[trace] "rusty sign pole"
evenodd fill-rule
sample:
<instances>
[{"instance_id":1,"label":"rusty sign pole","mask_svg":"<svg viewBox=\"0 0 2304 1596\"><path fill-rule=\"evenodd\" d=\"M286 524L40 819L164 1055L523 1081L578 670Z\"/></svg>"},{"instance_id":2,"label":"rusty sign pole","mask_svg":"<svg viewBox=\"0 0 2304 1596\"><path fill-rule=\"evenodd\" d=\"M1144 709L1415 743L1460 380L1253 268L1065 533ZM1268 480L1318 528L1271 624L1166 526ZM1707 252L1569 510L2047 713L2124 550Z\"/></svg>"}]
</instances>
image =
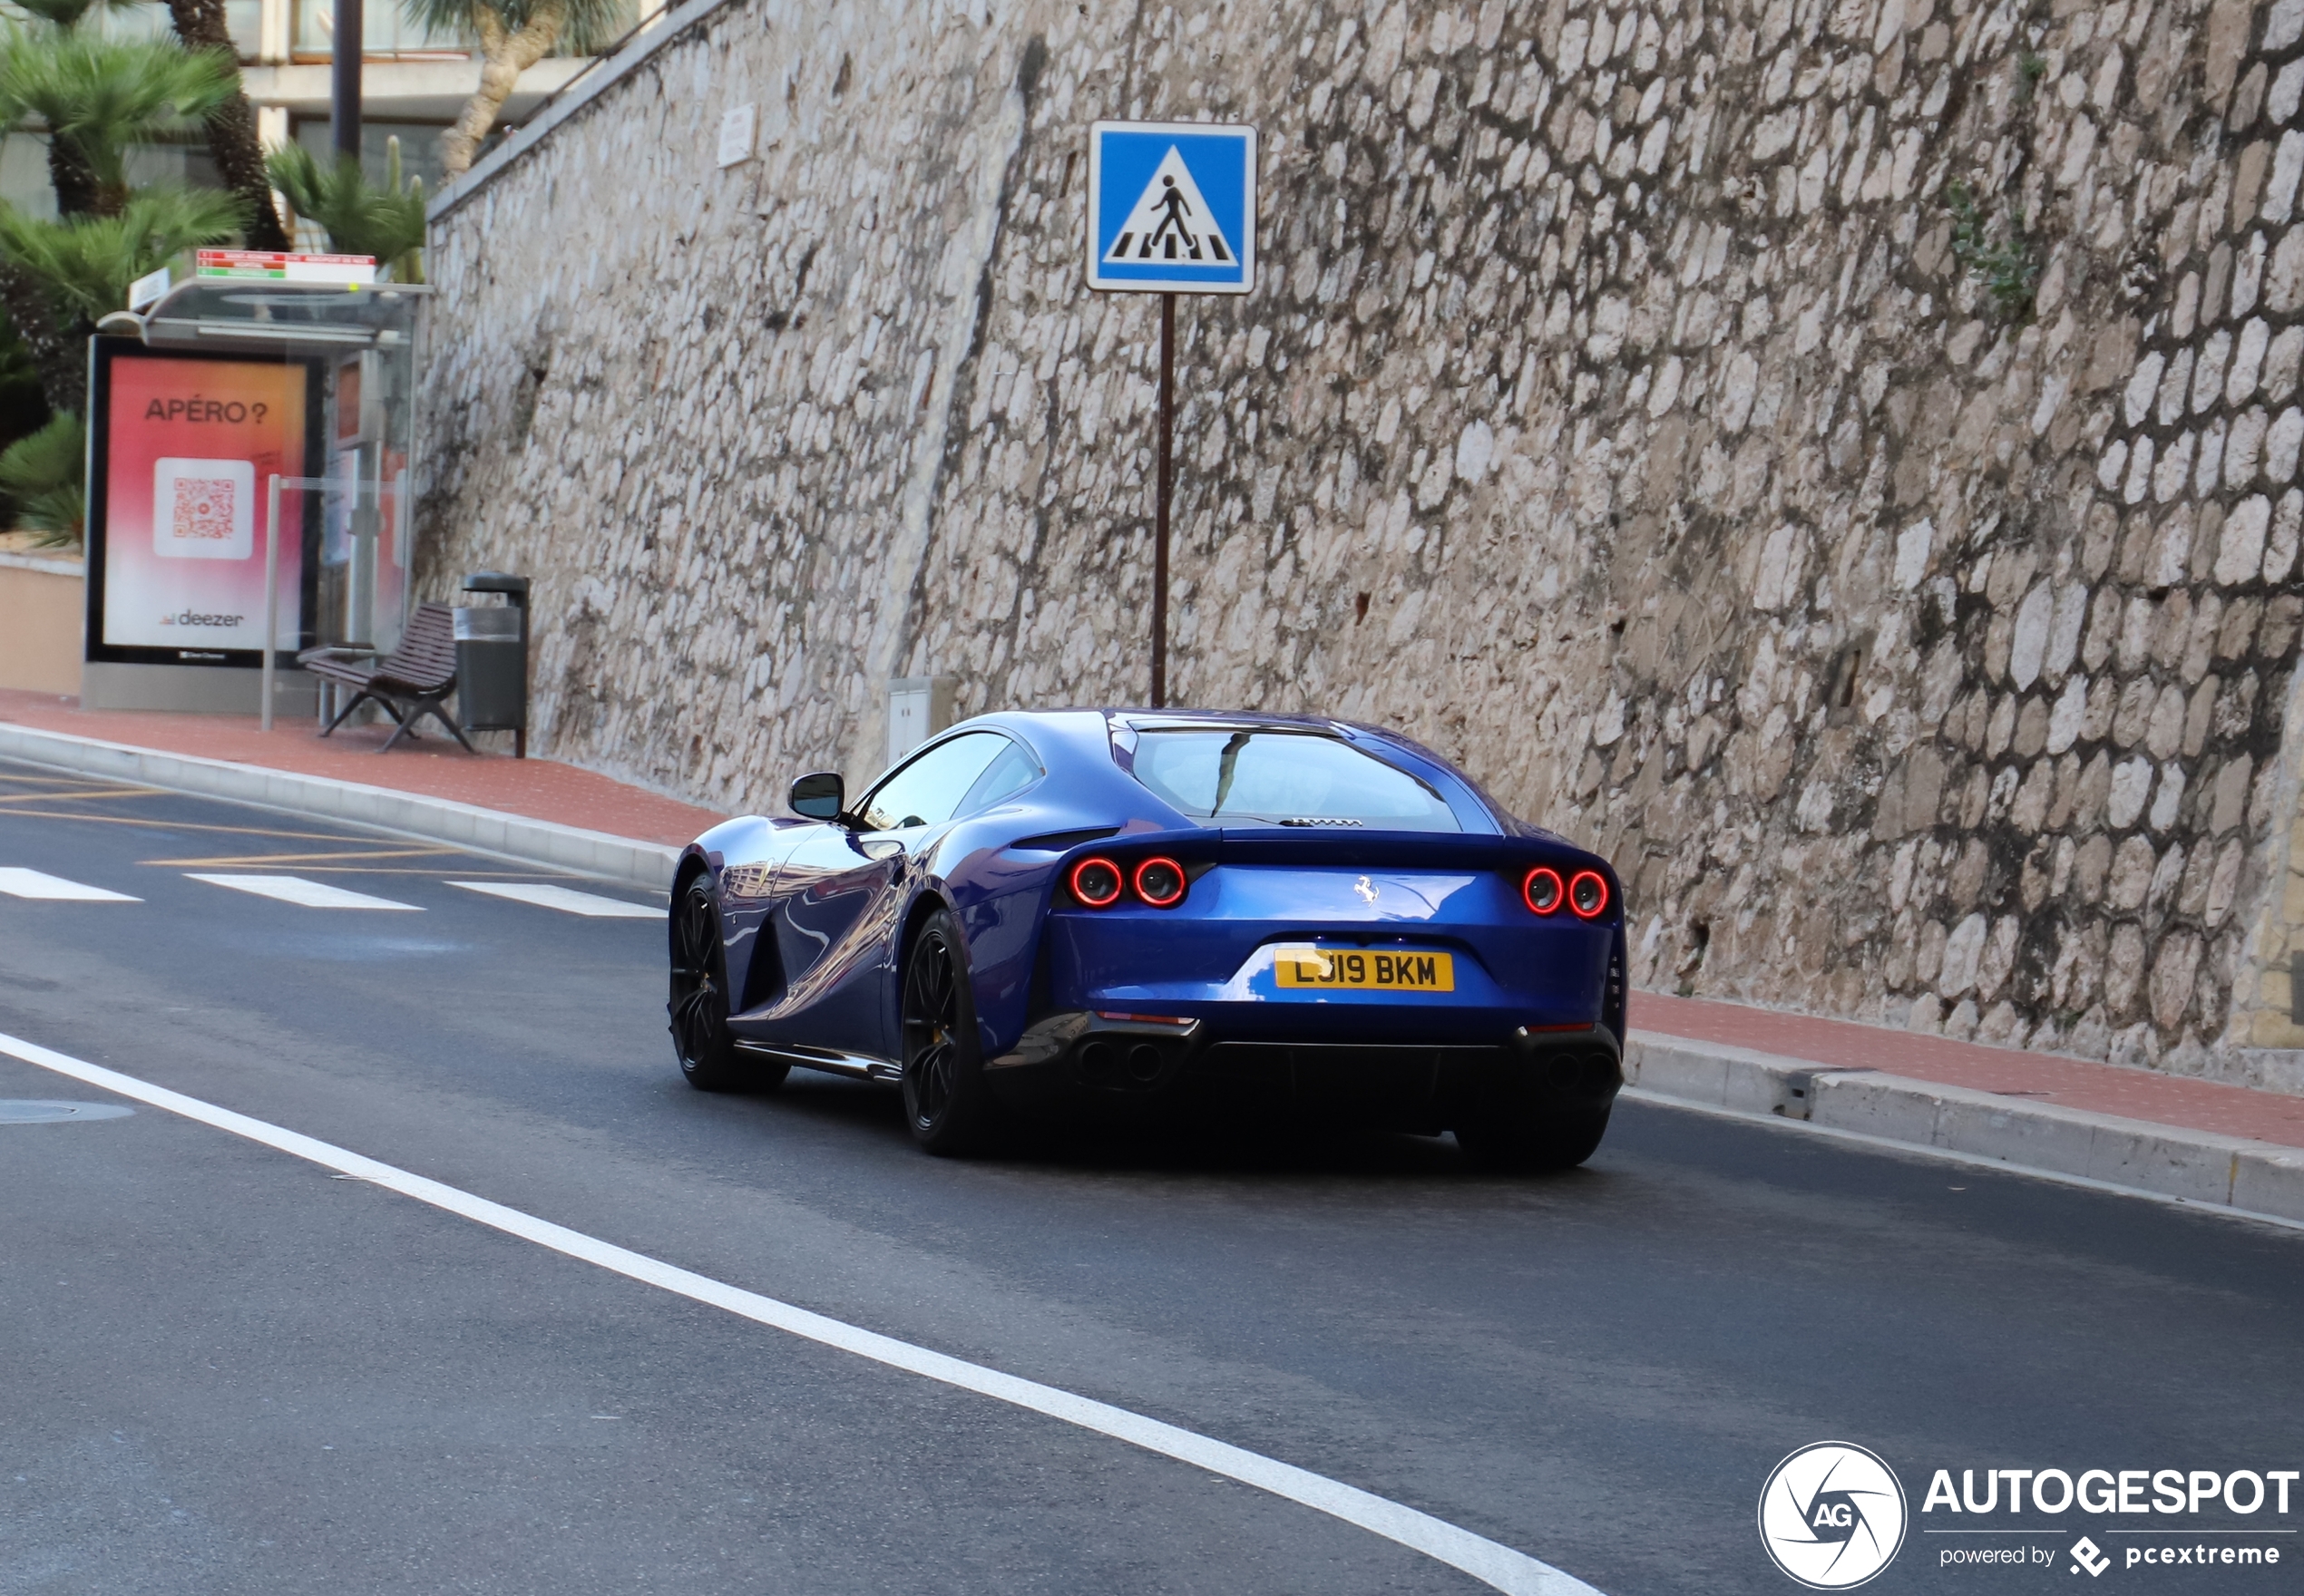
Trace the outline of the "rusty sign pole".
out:
<instances>
[{"instance_id":1,"label":"rusty sign pole","mask_svg":"<svg viewBox=\"0 0 2304 1596\"><path fill-rule=\"evenodd\" d=\"M1089 130L1087 282L1092 289L1161 295L1149 679L1151 707L1168 703L1168 624L1174 475L1176 299L1180 293L1248 294L1254 287L1256 161L1255 128L1211 123L1095 122Z\"/></svg>"},{"instance_id":2,"label":"rusty sign pole","mask_svg":"<svg viewBox=\"0 0 2304 1596\"><path fill-rule=\"evenodd\" d=\"M1167 642L1173 476L1174 349L1176 295L1168 293L1161 295L1160 371L1158 407L1158 439L1150 682L1150 702L1153 708L1164 707L1167 702Z\"/></svg>"}]
</instances>

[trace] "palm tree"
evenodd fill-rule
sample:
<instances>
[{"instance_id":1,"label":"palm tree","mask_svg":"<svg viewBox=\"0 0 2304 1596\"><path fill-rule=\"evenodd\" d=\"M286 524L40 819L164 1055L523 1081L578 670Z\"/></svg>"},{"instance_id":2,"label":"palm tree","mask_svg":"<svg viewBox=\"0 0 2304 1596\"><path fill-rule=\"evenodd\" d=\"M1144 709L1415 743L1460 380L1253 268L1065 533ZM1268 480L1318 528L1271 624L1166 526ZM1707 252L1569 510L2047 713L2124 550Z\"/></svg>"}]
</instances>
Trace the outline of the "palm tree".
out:
<instances>
[{"instance_id":1,"label":"palm tree","mask_svg":"<svg viewBox=\"0 0 2304 1596\"><path fill-rule=\"evenodd\" d=\"M451 34L478 43L483 59L480 85L441 142L444 170L452 180L468 170L521 73L563 44L581 53L595 53L620 38L633 25L634 0L402 0L403 15L412 24L438 34Z\"/></svg>"},{"instance_id":2,"label":"palm tree","mask_svg":"<svg viewBox=\"0 0 2304 1596\"><path fill-rule=\"evenodd\" d=\"M176 37L190 52L220 53L234 62L232 91L204 114L204 124L210 153L227 187L240 197L246 216L245 240L248 248L284 252L291 247L268 186L254 111L239 84L235 45L227 28L224 0L168 0ZM23 3L71 4L75 0L19 0Z\"/></svg>"},{"instance_id":3,"label":"palm tree","mask_svg":"<svg viewBox=\"0 0 2304 1596\"><path fill-rule=\"evenodd\" d=\"M224 191L156 184L128 198L116 216L77 216L51 223L34 221L11 207L0 206L0 256L46 281L67 316L91 323L125 306L130 285L183 250L217 242L238 233L240 218L237 197Z\"/></svg>"},{"instance_id":4,"label":"palm tree","mask_svg":"<svg viewBox=\"0 0 2304 1596\"><path fill-rule=\"evenodd\" d=\"M420 180L403 186L399 140L387 139L387 176L381 189L368 184L356 159L341 154L333 168L325 167L307 147L293 143L273 152L267 161L269 183L286 196L296 215L317 222L327 231L331 248L339 253L372 256L386 267L395 282L423 282L422 252L425 230L425 201Z\"/></svg>"},{"instance_id":5,"label":"palm tree","mask_svg":"<svg viewBox=\"0 0 2304 1596\"><path fill-rule=\"evenodd\" d=\"M290 247L265 179L263 154L257 132L254 111L240 89L236 63L230 92L205 113L204 121L210 151L227 187L240 195L250 219L247 230L248 246L263 250L286 250ZM223 0L168 0L175 34L187 51L220 55L237 63L237 49L226 24ZM20 7L65 31L75 31L90 12L98 9L128 10L146 0L15 0Z\"/></svg>"},{"instance_id":6,"label":"palm tree","mask_svg":"<svg viewBox=\"0 0 2304 1596\"><path fill-rule=\"evenodd\" d=\"M246 221L239 200L227 194L171 190L133 197L127 180L126 159L132 144L204 116L238 91L237 65L229 55L187 50L165 40L108 40L80 27L96 0L33 0L42 20L9 25L0 36L0 116L12 125L29 117L46 124L59 220L43 224L0 206L0 305L19 334L52 409L78 411L86 398L85 339L96 318L124 305L127 284L189 244L216 242L238 233Z\"/></svg>"},{"instance_id":7,"label":"palm tree","mask_svg":"<svg viewBox=\"0 0 2304 1596\"><path fill-rule=\"evenodd\" d=\"M225 240L239 233L241 217L238 197L223 191L158 186L129 195L115 216L83 214L42 223L0 202L0 289L10 317L22 332L52 410L81 412L86 398L86 339L101 316L125 306L129 285L184 249ZM50 337L32 337L33 327L45 328Z\"/></svg>"},{"instance_id":8,"label":"palm tree","mask_svg":"<svg viewBox=\"0 0 2304 1596\"><path fill-rule=\"evenodd\" d=\"M15 26L0 54L0 117L12 123L35 116L49 129L51 177L61 215L118 216L130 198L125 165L129 147L142 139L203 117L238 90L238 67L230 58L210 52L193 53L164 41L116 41L50 24Z\"/></svg>"},{"instance_id":9,"label":"palm tree","mask_svg":"<svg viewBox=\"0 0 2304 1596\"><path fill-rule=\"evenodd\" d=\"M85 509L83 466L86 443L84 427L76 414L60 411L44 425L0 451L0 492L8 501L10 530L35 533L35 546L60 547L80 542L84 535Z\"/></svg>"}]
</instances>

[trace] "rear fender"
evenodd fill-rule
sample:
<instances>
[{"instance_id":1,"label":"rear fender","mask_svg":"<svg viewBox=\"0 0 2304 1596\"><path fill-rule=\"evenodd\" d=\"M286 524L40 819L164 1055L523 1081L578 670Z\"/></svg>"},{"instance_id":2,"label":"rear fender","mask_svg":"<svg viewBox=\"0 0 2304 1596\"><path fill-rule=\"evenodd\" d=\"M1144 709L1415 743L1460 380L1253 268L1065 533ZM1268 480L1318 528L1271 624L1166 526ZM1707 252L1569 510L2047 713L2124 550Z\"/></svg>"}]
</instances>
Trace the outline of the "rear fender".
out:
<instances>
[{"instance_id":1,"label":"rear fender","mask_svg":"<svg viewBox=\"0 0 2304 1596\"><path fill-rule=\"evenodd\" d=\"M934 887L923 887L906 909L901 930L892 952L890 990L893 997L889 1023L893 1045L892 1058L902 1053L901 1023L903 985L912 953L925 923L940 910L952 910L953 905ZM971 980L974 962L964 946L961 952ZM963 920L963 941L967 940Z\"/></svg>"},{"instance_id":2,"label":"rear fender","mask_svg":"<svg viewBox=\"0 0 2304 1596\"><path fill-rule=\"evenodd\" d=\"M1137 853L1175 850L1189 838L1204 846L1194 857L1214 861L1205 846L1212 834L1199 830L1181 833L1159 831L1140 821L1125 824L1044 826L1047 814L1029 816L1025 823L996 814L972 820L940 842L930 861L930 881L960 921L967 941L970 974L985 1056L997 1056L1012 1049L1047 999L1043 965L1047 916L1074 863L1121 845Z\"/></svg>"}]
</instances>

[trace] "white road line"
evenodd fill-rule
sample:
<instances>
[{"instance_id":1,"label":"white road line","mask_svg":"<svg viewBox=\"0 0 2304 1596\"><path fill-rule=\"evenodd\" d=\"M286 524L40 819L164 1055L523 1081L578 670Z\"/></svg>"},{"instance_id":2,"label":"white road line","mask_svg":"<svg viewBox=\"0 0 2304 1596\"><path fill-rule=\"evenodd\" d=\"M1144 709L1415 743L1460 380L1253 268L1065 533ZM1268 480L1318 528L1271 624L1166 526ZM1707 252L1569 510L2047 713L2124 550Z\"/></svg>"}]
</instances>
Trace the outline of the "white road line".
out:
<instances>
[{"instance_id":1,"label":"white road line","mask_svg":"<svg viewBox=\"0 0 2304 1596\"><path fill-rule=\"evenodd\" d=\"M325 883L291 876L188 873L190 879L307 907L324 909L351 909L421 911L421 907L354 891Z\"/></svg>"},{"instance_id":2,"label":"white road line","mask_svg":"<svg viewBox=\"0 0 2304 1596\"><path fill-rule=\"evenodd\" d=\"M24 867L0 867L0 892L27 900L103 902L138 902L142 899L77 882Z\"/></svg>"},{"instance_id":3,"label":"white road line","mask_svg":"<svg viewBox=\"0 0 2304 1596\"><path fill-rule=\"evenodd\" d=\"M587 917L663 920L666 910L552 885L454 881L447 884L468 890Z\"/></svg>"},{"instance_id":4,"label":"white road line","mask_svg":"<svg viewBox=\"0 0 2304 1596\"><path fill-rule=\"evenodd\" d=\"M15 1037L0 1034L0 1054L240 1136L609 1270L809 1340L1086 1428L1294 1501L1431 1557L1513 1596L1603 1596L1595 1587L1536 1559L1415 1509L1301 1468L1119 1407L927 1349L705 1277L326 1143Z\"/></svg>"}]
</instances>

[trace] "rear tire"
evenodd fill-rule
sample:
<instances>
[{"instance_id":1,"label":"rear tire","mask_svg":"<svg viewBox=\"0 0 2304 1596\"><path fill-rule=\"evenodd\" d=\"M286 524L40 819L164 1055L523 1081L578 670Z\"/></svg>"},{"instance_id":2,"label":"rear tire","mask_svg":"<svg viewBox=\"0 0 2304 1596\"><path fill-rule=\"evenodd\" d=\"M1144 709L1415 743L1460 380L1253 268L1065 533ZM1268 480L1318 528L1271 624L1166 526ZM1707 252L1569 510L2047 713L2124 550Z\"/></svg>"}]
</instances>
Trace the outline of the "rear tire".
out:
<instances>
[{"instance_id":1,"label":"rear tire","mask_svg":"<svg viewBox=\"0 0 2304 1596\"><path fill-rule=\"evenodd\" d=\"M1524 1173L1557 1172L1581 1165L1596 1153L1606 1134L1613 1105L1596 1110L1540 1110L1521 1103L1478 1121L1455 1127L1456 1139L1469 1156L1487 1168Z\"/></svg>"},{"instance_id":2,"label":"rear tire","mask_svg":"<svg viewBox=\"0 0 2304 1596\"><path fill-rule=\"evenodd\" d=\"M906 962L900 1007L903 1103L906 1120L918 1144L932 1155L958 1156L981 1150L997 1126L997 1109L983 1076L981 1052L962 936L956 920L948 910L938 910L922 925Z\"/></svg>"},{"instance_id":3,"label":"rear tire","mask_svg":"<svg viewBox=\"0 0 2304 1596\"><path fill-rule=\"evenodd\" d=\"M730 1026L724 944L717 908L708 878L700 875L692 880L673 907L670 931L669 1027L684 1077L696 1089L717 1092L771 1089L783 1082L789 1066L747 1057L737 1049Z\"/></svg>"}]
</instances>

